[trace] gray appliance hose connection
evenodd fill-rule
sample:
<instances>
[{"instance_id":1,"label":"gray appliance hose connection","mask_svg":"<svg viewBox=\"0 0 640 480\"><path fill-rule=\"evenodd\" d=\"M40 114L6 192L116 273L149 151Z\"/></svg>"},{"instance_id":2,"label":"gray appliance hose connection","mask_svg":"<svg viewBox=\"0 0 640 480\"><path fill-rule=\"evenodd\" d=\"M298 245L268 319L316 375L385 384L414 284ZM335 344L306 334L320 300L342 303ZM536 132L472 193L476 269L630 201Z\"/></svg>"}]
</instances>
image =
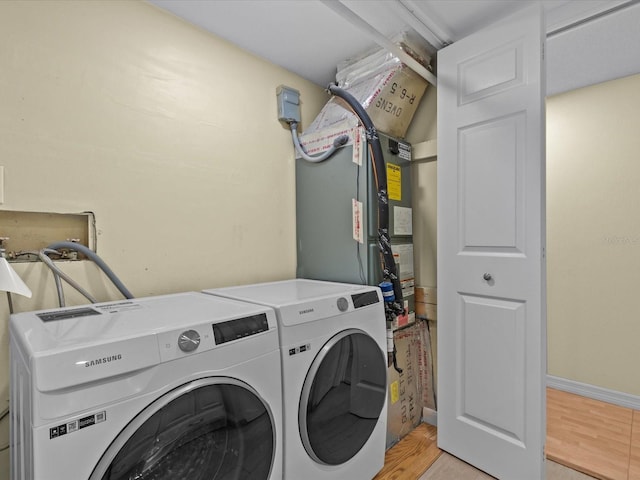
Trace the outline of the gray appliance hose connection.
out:
<instances>
[{"instance_id":1,"label":"gray appliance hose connection","mask_svg":"<svg viewBox=\"0 0 640 480\"><path fill-rule=\"evenodd\" d=\"M134 297L121 281L109 267L97 254L87 247L78 243L66 241L54 243L46 247L54 250L65 249L70 249L81 253L92 260L105 274L122 294L125 298L130 299L134 298Z\"/></svg>"},{"instance_id":2,"label":"gray appliance hose connection","mask_svg":"<svg viewBox=\"0 0 640 480\"><path fill-rule=\"evenodd\" d=\"M298 137L297 130L297 122L293 121L289 123L292 135L293 142L296 150L304 160L314 163L322 162L327 159L340 147L344 145L348 142L349 138L347 135L341 135L335 139L331 148L322 154L315 156L308 155L301 144Z\"/></svg>"},{"instance_id":3,"label":"gray appliance hose connection","mask_svg":"<svg viewBox=\"0 0 640 480\"><path fill-rule=\"evenodd\" d=\"M50 254L60 255L59 251L48 248L45 248L38 252L38 255L42 262L50 268L54 275L54 279L56 280L56 285L60 307L64 307L65 305L64 295L61 288L60 281L60 277L92 303L96 303L98 301L84 289L70 277L55 265L53 261L47 256Z\"/></svg>"}]
</instances>

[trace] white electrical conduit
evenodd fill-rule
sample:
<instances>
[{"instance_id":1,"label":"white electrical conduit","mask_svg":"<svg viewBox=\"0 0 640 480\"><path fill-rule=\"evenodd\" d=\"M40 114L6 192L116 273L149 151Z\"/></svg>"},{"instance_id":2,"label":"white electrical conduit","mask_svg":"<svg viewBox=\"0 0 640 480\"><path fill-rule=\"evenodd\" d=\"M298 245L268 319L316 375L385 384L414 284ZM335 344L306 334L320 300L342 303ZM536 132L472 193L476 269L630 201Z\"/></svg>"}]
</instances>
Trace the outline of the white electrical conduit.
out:
<instances>
[{"instance_id":1,"label":"white electrical conduit","mask_svg":"<svg viewBox=\"0 0 640 480\"><path fill-rule=\"evenodd\" d=\"M329 150L317 156L311 156L307 154L300 142L297 133L297 122L290 122L290 130L291 128L293 142L296 150L304 160L314 163L318 163L323 161L330 157L338 148L344 145L348 142L349 138L347 135L342 135L336 138Z\"/></svg>"},{"instance_id":2,"label":"white electrical conduit","mask_svg":"<svg viewBox=\"0 0 640 480\"><path fill-rule=\"evenodd\" d=\"M380 46L397 56L401 61L434 86L437 86L437 78L421 64L372 26L351 10L338 1L332 0L319 0L326 6L343 18L347 19L350 23L368 35Z\"/></svg>"}]
</instances>

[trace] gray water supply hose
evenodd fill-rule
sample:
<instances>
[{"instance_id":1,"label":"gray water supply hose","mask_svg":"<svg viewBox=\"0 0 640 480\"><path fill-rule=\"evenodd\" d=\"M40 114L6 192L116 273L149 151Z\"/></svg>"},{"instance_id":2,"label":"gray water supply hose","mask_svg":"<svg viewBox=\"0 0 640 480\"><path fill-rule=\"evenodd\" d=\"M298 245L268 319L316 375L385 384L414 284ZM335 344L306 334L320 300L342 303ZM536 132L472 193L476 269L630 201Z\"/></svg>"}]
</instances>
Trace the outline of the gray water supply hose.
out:
<instances>
[{"instance_id":1,"label":"gray water supply hose","mask_svg":"<svg viewBox=\"0 0 640 480\"><path fill-rule=\"evenodd\" d=\"M66 303L64 293L61 277L59 276L55 270L52 270L58 298L59 307L65 307ZM37 252L34 252L40 259L46 265L51 269L46 261L42 260L43 256L46 257L46 252L49 251L60 253L56 251L45 249L43 249Z\"/></svg>"},{"instance_id":2,"label":"gray water supply hose","mask_svg":"<svg viewBox=\"0 0 640 480\"><path fill-rule=\"evenodd\" d=\"M335 139L331 148L322 154L315 156L308 155L301 144L298 137L297 130L297 122L293 121L289 123L292 135L293 142L296 150L304 160L314 163L318 163L327 159L340 147L346 144L349 139L348 135L341 135Z\"/></svg>"},{"instance_id":3,"label":"gray water supply hose","mask_svg":"<svg viewBox=\"0 0 640 480\"><path fill-rule=\"evenodd\" d=\"M135 298L131 293L124 285L121 281L109 267L97 254L87 247L78 243L66 241L50 244L47 248L56 250L63 249L67 249L79 252L89 258L104 272L114 285L122 294L125 298L130 299Z\"/></svg>"},{"instance_id":4,"label":"gray water supply hose","mask_svg":"<svg viewBox=\"0 0 640 480\"><path fill-rule=\"evenodd\" d=\"M50 254L60 255L59 251L48 248L45 248L38 252L38 255L42 262L46 264L53 272L56 282L56 286L58 293L59 302L61 307L65 306L64 294L63 294L60 282L60 277L92 303L97 303L97 300L70 277L55 265L53 261L47 256Z\"/></svg>"}]
</instances>

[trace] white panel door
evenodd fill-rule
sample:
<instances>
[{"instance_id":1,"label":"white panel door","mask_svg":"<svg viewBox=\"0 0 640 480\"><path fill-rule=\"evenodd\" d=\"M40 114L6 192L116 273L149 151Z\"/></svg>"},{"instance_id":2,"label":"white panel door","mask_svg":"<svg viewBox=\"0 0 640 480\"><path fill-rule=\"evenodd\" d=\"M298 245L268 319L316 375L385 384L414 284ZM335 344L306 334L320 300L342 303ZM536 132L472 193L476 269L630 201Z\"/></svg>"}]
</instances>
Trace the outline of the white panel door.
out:
<instances>
[{"instance_id":1,"label":"white panel door","mask_svg":"<svg viewBox=\"0 0 640 480\"><path fill-rule=\"evenodd\" d=\"M439 305L438 324L438 446L502 480L544 479L546 341L545 274L544 64L543 57L545 39L542 9L537 5L445 48L438 53L438 301Z\"/></svg>"}]
</instances>

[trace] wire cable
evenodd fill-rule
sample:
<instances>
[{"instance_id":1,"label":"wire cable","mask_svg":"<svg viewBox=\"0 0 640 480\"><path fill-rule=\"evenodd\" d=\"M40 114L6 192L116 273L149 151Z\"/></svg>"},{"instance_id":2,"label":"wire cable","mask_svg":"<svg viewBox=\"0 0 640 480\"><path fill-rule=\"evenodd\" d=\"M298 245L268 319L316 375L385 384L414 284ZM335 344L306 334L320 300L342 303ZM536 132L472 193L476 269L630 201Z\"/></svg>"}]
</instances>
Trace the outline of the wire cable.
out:
<instances>
[{"instance_id":1,"label":"wire cable","mask_svg":"<svg viewBox=\"0 0 640 480\"><path fill-rule=\"evenodd\" d=\"M359 270L359 276L362 284L365 285L367 284L367 280L364 272L364 268L360 251L361 245L359 241L356 241L356 252ZM361 165L356 165L356 201L359 202L360 200L360 171L362 167ZM361 224L361 228L363 228Z\"/></svg>"}]
</instances>

